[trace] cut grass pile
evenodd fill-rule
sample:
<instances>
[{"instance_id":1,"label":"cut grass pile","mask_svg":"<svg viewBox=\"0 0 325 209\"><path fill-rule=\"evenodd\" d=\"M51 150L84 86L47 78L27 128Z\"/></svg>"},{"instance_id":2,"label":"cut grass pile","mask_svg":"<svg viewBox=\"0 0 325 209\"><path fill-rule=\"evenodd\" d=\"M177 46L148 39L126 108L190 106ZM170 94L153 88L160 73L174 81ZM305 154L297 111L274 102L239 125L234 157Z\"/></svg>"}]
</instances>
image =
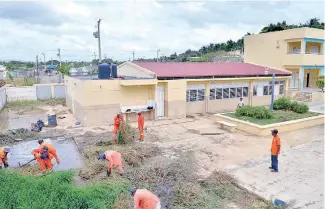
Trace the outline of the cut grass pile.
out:
<instances>
[{"instance_id":1,"label":"cut grass pile","mask_svg":"<svg viewBox=\"0 0 325 209\"><path fill-rule=\"evenodd\" d=\"M69 208L95 209L112 208L120 195L128 192L130 185L128 181L119 179L114 179L114 181L104 181L95 183L85 188L79 188L72 185L73 172L55 172L49 175L43 177L29 176L24 176L16 172L0 171L0 208L41 209L45 208L50 209L71 209Z\"/></svg>"},{"instance_id":2,"label":"cut grass pile","mask_svg":"<svg viewBox=\"0 0 325 209\"><path fill-rule=\"evenodd\" d=\"M320 115L319 113L310 112L299 114L301 113L296 113L292 111L288 111L279 110L272 112L272 118L266 119L257 119L252 117L246 116L236 116L235 113L226 113L223 115L230 117L256 124L261 125L265 125L270 124L277 123L294 120L306 118Z\"/></svg>"}]
</instances>

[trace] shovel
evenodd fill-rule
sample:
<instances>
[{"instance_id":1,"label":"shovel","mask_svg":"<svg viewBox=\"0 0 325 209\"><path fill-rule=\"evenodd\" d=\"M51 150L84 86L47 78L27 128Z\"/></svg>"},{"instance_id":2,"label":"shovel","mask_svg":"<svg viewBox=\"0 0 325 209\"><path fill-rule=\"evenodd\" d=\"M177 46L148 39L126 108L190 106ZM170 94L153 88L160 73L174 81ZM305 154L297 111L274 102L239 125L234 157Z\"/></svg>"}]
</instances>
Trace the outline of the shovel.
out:
<instances>
[{"instance_id":1,"label":"shovel","mask_svg":"<svg viewBox=\"0 0 325 209\"><path fill-rule=\"evenodd\" d=\"M22 165L18 162L19 167L22 167L29 164L30 163L35 160L35 159L36 158L32 159L26 163Z\"/></svg>"}]
</instances>

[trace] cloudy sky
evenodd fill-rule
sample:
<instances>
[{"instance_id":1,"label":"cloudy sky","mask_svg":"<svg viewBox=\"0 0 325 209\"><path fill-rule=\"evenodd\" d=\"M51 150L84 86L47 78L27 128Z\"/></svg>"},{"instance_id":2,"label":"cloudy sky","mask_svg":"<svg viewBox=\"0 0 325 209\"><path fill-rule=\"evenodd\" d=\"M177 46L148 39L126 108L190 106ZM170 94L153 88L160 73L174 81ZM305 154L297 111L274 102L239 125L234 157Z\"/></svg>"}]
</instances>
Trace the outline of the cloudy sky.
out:
<instances>
[{"instance_id":1,"label":"cloudy sky","mask_svg":"<svg viewBox=\"0 0 325 209\"><path fill-rule=\"evenodd\" d=\"M256 1L175 1L177 0L159 1L150 0L144 1L73 1L69 0L59 1L6 1L0 0L0 60L35 60L35 56L45 54L47 59L56 59L57 48L61 49L62 60L84 60L88 61L94 58L94 51L98 55L97 40L92 36L95 29L96 21L101 17L102 58L107 57L120 60L132 59L132 51L135 50L135 57L156 57L156 51L160 48L160 54L169 55L174 52L180 53L187 49L197 49L204 45L211 43L223 42L232 39L236 40L248 32L258 32L264 25L285 20L289 23L299 24L315 16L324 21L324 5L323 1Z\"/></svg>"}]
</instances>

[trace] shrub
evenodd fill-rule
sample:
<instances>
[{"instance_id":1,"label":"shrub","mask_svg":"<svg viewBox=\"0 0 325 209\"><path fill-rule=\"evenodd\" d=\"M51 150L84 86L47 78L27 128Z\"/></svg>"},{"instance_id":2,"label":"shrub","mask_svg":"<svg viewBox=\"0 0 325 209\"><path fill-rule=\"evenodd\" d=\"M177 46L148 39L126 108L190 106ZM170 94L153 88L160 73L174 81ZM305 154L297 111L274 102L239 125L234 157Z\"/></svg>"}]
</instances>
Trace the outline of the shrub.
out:
<instances>
[{"instance_id":1,"label":"shrub","mask_svg":"<svg viewBox=\"0 0 325 209\"><path fill-rule=\"evenodd\" d=\"M274 103L273 109L274 108L276 110L290 110L291 108L291 103L292 103L290 99L286 98L281 98L277 100Z\"/></svg>"},{"instance_id":2,"label":"shrub","mask_svg":"<svg viewBox=\"0 0 325 209\"><path fill-rule=\"evenodd\" d=\"M272 114L269 109L266 108L262 106L253 107L251 106L244 106L244 107L236 109L236 111L235 115L238 116L247 116L252 117L258 119L267 119L272 118Z\"/></svg>"},{"instance_id":3,"label":"shrub","mask_svg":"<svg viewBox=\"0 0 325 209\"><path fill-rule=\"evenodd\" d=\"M316 82L316 86L322 90L322 92L324 92L324 88L325 84L324 79L325 81L325 77L323 76L324 75L320 76Z\"/></svg>"},{"instance_id":4,"label":"shrub","mask_svg":"<svg viewBox=\"0 0 325 209\"><path fill-rule=\"evenodd\" d=\"M310 110L309 109L308 105L303 103L293 102L291 105L291 110L297 113L304 114L302 113L306 113Z\"/></svg>"}]
</instances>

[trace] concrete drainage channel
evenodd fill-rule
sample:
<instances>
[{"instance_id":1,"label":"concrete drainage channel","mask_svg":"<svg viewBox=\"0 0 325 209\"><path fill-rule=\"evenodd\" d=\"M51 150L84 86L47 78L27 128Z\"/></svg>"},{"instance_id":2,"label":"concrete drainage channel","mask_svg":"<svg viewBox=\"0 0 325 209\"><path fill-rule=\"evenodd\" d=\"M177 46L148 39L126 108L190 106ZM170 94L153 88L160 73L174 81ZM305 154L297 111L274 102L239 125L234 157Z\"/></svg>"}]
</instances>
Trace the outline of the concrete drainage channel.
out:
<instances>
[{"instance_id":1,"label":"concrete drainage channel","mask_svg":"<svg viewBox=\"0 0 325 209\"><path fill-rule=\"evenodd\" d=\"M84 167L84 162L82 154L78 150L77 146L71 139L63 137L57 137L55 138L43 138L44 141L52 144L55 146L58 155L61 160L61 163L55 167L55 170L63 170L78 169ZM8 157L8 162L10 166L15 167L19 167L19 164L24 164L31 160L33 157L31 153L33 149L39 147L38 140L33 140L31 141L21 142L17 144L12 146L11 151ZM35 165L36 160L30 163ZM54 158L53 161L54 163Z\"/></svg>"}]
</instances>

